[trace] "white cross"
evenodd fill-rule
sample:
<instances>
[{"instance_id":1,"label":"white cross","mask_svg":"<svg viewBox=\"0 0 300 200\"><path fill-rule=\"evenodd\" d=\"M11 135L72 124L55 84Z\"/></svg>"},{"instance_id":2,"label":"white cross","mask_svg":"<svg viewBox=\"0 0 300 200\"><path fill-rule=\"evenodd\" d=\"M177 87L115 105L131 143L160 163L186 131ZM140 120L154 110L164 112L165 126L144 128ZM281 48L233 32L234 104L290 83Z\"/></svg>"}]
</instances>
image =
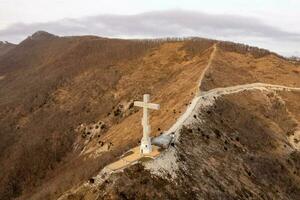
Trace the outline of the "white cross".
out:
<instances>
[{"instance_id":1,"label":"white cross","mask_svg":"<svg viewBox=\"0 0 300 200\"><path fill-rule=\"evenodd\" d=\"M151 140L150 137L151 127L149 123L149 116L148 109L153 109L157 110L161 107L160 106L159 104L149 103L150 99L150 95L148 94L144 94L143 98L143 102L137 101L134 102L134 106L143 107L143 116L142 120L143 132L143 137L141 141L140 152L143 154L148 154L152 152Z\"/></svg>"}]
</instances>

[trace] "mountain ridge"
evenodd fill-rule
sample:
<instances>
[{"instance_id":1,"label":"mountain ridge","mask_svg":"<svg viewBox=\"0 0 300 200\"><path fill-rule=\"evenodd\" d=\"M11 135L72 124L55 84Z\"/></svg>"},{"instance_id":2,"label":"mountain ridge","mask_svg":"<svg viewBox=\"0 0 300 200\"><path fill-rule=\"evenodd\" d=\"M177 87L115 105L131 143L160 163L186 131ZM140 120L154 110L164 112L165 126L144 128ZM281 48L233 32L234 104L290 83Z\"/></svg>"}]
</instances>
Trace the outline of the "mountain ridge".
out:
<instances>
[{"instance_id":1,"label":"mountain ridge","mask_svg":"<svg viewBox=\"0 0 300 200\"><path fill-rule=\"evenodd\" d=\"M144 93L150 93L153 101L160 103L162 107L161 111L153 114L151 121L153 129L153 136L157 136L174 124L189 104L199 88L199 79L206 67L214 47L217 43L217 51L214 59L204 75L199 91L208 91L215 88L260 82L271 84L279 83L291 87L300 87L299 66L270 52L231 43L206 39L132 40L110 39L91 36L65 37L49 36L43 32L36 35L38 39L24 41L0 58L0 82L4 87L0 87L0 126L1 130L0 159L1 166L12 166L0 170L0 198L39 199L55 199L73 186L84 182L99 172L105 165L110 163L127 150L137 145L141 135L140 120L141 112L131 106L133 101L141 98ZM289 101L296 102L298 96L289 93L282 95ZM290 108L299 109L291 103Z\"/></svg>"},{"instance_id":2,"label":"mountain ridge","mask_svg":"<svg viewBox=\"0 0 300 200\"><path fill-rule=\"evenodd\" d=\"M6 41L0 41L0 57L4 55L15 47L16 45L12 43L10 43Z\"/></svg>"}]
</instances>

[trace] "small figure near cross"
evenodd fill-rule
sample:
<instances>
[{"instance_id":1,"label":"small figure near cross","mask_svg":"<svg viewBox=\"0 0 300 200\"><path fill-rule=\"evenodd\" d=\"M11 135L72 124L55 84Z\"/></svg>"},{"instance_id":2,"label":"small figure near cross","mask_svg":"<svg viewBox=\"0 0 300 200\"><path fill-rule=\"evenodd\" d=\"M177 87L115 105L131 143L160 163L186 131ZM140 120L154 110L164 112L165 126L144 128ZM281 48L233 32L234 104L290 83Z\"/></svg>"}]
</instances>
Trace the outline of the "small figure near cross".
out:
<instances>
[{"instance_id":1,"label":"small figure near cross","mask_svg":"<svg viewBox=\"0 0 300 200\"><path fill-rule=\"evenodd\" d=\"M151 127L149 123L149 116L148 109L153 109L157 110L161 107L160 106L159 104L149 103L150 99L150 95L148 94L144 94L143 98L143 102L139 101L135 101L134 104L134 106L142 107L143 109L143 116L142 120L143 132L143 136L141 141L140 152L142 154L148 154L152 152L151 138L150 137Z\"/></svg>"}]
</instances>

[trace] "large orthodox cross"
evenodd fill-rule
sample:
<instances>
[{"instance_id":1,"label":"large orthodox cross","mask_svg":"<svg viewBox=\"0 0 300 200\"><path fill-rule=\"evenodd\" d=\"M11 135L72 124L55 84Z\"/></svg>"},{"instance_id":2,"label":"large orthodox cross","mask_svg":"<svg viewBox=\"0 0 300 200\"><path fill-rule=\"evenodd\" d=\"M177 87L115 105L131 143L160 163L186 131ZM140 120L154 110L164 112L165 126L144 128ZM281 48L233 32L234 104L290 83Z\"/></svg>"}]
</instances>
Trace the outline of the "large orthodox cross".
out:
<instances>
[{"instance_id":1,"label":"large orthodox cross","mask_svg":"<svg viewBox=\"0 0 300 200\"><path fill-rule=\"evenodd\" d=\"M148 109L153 109L157 110L161 107L160 106L159 104L149 103L150 99L150 95L148 94L144 94L143 98L143 102L137 101L134 102L134 106L142 107L143 109L143 116L142 120L143 132L143 136L141 141L140 152L143 154L148 154L152 152L151 139L150 137L151 127L149 123L149 116Z\"/></svg>"}]
</instances>

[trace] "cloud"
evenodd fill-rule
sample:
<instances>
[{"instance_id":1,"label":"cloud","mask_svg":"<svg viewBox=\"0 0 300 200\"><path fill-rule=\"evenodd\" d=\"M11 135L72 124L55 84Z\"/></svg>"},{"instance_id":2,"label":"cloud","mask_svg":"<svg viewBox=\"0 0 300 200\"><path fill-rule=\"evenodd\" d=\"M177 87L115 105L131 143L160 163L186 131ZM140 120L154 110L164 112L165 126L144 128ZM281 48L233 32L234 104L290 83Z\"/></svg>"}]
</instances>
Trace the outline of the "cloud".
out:
<instances>
[{"instance_id":1,"label":"cloud","mask_svg":"<svg viewBox=\"0 0 300 200\"><path fill-rule=\"evenodd\" d=\"M133 15L100 15L76 19L65 19L57 21L45 23L22 24L22 23L12 25L3 30L0 30L0 40L6 40L18 42L30 35L37 30L44 30L59 35L96 35L112 37L137 38L170 37L174 37L197 36L243 42L247 42L251 44L257 44L264 43L268 44L282 42L300 44L300 33L293 33L282 30L274 26L266 24L255 18L235 15L221 14L210 14L201 12L181 10L171 10L167 11L157 11L149 12Z\"/></svg>"}]
</instances>

